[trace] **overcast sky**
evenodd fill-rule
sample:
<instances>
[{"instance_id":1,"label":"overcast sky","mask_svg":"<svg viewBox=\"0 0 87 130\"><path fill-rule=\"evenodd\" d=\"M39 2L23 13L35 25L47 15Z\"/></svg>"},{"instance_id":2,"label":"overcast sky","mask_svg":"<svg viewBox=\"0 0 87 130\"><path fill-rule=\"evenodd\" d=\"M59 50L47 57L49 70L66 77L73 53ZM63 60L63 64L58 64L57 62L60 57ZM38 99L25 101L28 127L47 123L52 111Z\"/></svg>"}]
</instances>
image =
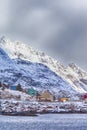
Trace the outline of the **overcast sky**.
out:
<instances>
[{"instance_id":1,"label":"overcast sky","mask_svg":"<svg viewBox=\"0 0 87 130\"><path fill-rule=\"evenodd\" d=\"M37 0L0 0L0 35L5 35L5 36L13 41L17 40L22 41L36 48L45 52L49 55L61 61L66 64L70 62L74 62L76 63L83 68L87 70L87 0Z\"/></svg>"}]
</instances>

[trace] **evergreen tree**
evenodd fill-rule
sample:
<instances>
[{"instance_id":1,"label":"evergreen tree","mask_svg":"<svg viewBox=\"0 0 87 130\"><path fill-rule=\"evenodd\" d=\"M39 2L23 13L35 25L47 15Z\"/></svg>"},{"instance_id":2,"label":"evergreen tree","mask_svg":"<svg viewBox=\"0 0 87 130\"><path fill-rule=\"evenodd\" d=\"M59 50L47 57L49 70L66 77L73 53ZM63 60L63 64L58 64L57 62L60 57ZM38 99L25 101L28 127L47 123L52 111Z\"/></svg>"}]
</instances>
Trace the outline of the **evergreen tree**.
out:
<instances>
[{"instance_id":1,"label":"evergreen tree","mask_svg":"<svg viewBox=\"0 0 87 130\"><path fill-rule=\"evenodd\" d=\"M22 88L20 84L17 85L17 90L20 91L22 91Z\"/></svg>"}]
</instances>

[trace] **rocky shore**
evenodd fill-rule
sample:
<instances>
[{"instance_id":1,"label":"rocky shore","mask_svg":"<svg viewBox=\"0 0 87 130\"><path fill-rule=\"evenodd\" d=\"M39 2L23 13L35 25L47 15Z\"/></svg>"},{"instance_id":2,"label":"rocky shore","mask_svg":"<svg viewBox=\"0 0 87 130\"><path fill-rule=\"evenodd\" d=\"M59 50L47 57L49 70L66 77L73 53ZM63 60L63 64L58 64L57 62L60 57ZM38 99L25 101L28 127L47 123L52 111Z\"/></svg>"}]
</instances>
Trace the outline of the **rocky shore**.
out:
<instances>
[{"instance_id":1,"label":"rocky shore","mask_svg":"<svg viewBox=\"0 0 87 130\"><path fill-rule=\"evenodd\" d=\"M39 114L54 113L87 113L87 104L84 102L42 102L32 101L34 102L28 101L24 101L8 100L1 100L0 103L0 114L3 115L18 116L37 116Z\"/></svg>"}]
</instances>

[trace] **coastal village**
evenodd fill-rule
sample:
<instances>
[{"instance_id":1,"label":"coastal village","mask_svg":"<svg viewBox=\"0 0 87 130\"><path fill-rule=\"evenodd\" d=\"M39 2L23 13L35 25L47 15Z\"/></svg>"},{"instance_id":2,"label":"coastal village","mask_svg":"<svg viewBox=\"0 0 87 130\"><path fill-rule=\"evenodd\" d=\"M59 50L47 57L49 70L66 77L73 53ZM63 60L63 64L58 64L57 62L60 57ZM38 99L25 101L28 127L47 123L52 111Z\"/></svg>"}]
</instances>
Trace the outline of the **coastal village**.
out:
<instances>
[{"instance_id":1,"label":"coastal village","mask_svg":"<svg viewBox=\"0 0 87 130\"><path fill-rule=\"evenodd\" d=\"M49 56L42 52L40 52L33 48L20 42L14 43L8 40L4 40L2 37L1 41L0 56L0 63L1 67L0 72L0 112L1 114L18 115L19 113L26 115L30 115L30 113L36 113L34 114L41 113L71 113L87 113L87 72L86 72L73 63L66 66L62 64L58 61ZM8 50L10 51L5 51Z\"/></svg>"},{"instance_id":2,"label":"coastal village","mask_svg":"<svg viewBox=\"0 0 87 130\"><path fill-rule=\"evenodd\" d=\"M9 86L5 84L0 83L0 108L1 114L9 114L7 115L21 113L22 116L23 114L28 116L31 113L49 113L86 113L87 111L87 94L83 94L74 98L72 97L64 96L64 95L58 98L48 90L44 90L40 92L39 92L32 87L23 89L21 85L19 84L16 86Z\"/></svg>"},{"instance_id":3,"label":"coastal village","mask_svg":"<svg viewBox=\"0 0 87 130\"><path fill-rule=\"evenodd\" d=\"M73 97L68 96L70 95L64 95L63 93L62 97L60 94L60 97L56 97L53 93L48 90L37 91L37 90L32 87L22 88L22 86L20 84L12 86L11 86L4 84L0 83L0 86L1 90L5 91L4 90L6 89L11 90L15 92L19 91L26 94L27 95L31 96L30 97L35 99L35 101L42 102L62 102L77 101L82 101L82 100L86 102L87 98L87 94L78 95L74 95L76 96L73 100Z\"/></svg>"}]
</instances>

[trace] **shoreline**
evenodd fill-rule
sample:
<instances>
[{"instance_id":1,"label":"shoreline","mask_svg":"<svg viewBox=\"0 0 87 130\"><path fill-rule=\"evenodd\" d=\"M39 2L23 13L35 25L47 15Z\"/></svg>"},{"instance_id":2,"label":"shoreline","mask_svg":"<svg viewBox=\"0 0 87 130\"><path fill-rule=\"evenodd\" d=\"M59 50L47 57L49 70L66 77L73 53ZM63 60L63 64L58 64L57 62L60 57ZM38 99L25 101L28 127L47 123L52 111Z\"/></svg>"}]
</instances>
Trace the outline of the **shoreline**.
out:
<instances>
[{"instance_id":1,"label":"shoreline","mask_svg":"<svg viewBox=\"0 0 87 130\"><path fill-rule=\"evenodd\" d=\"M26 112L1 112L0 115L9 116L39 116L40 113L40 115L49 114L87 114L87 112L83 112L77 111L79 112L72 112L74 111L70 112L30 112L24 111Z\"/></svg>"}]
</instances>

